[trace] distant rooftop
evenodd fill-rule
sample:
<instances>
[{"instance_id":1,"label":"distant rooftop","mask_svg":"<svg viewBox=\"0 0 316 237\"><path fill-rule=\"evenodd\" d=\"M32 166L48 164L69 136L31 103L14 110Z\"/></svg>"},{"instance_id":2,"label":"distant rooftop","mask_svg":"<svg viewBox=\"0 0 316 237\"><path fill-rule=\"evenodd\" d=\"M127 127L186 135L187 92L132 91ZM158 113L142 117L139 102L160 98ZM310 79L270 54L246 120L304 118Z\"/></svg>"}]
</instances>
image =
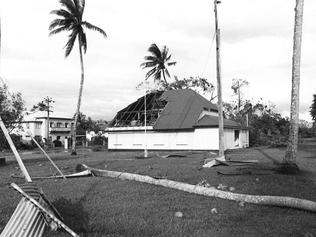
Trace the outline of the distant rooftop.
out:
<instances>
[{"instance_id":1,"label":"distant rooftop","mask_svg":"<svg viewBox=\"0 0 316 237\"><path fill-rule=\"evenodd\" d=\"M24 121L30 121L43 118L47 118L47 112L43 111L40 111L36 112L31 112L27 113L24 117ZM55 112L51 112L49 117L53 119L60 119L73 120L73 117L68 114Z\"/></svg>"}]
</instances>

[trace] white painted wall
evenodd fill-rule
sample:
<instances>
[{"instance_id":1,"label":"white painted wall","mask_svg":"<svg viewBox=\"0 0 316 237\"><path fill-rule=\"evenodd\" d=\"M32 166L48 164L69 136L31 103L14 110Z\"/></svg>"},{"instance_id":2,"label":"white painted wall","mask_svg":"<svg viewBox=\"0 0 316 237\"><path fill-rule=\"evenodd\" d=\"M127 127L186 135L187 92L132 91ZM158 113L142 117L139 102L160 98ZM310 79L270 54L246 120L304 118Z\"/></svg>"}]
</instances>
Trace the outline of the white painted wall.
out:
<instances>
[{"instance_id":1,"label":"white painted wall","mask_svg":"<svg viewBox=\"0 0 316 237\"><path fill-rule=\"evenodd\" d=\"M218 128L198 128L192 131L170 132L162 132L154 131L151 129L147 131L147 141L145 139L144 131L124 131L120 129L115 130L116 132L108 130L108 148L113 150L118 149L136 150L145 148L145 141L147 144L147 149L154 150L218 150ZM238 146L235 146L234 135L234 129L225 129L224 132L225 149L234 149L244 147L247 133L240 132L240 142Z\"/></svg>"}]
</instances>

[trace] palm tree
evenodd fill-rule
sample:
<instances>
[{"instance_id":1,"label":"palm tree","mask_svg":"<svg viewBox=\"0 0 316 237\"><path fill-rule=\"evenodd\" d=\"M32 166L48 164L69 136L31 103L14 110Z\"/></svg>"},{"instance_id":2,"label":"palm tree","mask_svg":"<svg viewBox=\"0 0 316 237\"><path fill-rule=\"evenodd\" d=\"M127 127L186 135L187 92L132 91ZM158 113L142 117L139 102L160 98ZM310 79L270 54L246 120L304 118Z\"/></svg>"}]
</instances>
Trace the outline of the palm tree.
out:
<instances>
[{"instance_id":1,"label":"palm tree","mask_svg":"<svg viewBox=\"0 0 316 237\"><path fill-rule=\"evenodd\" d=\"M84 28L91 30L96 31L100 33L105 37L107 36L104 30L86 21L83 21L82 18L85 6L85 0L58 0L62 7L61 9L51 11L51 14L58 15L58 18L52 21L49 26L50 31L49 35L57 34L63 31L69 31L69 37L67 42L65 46L65 57L67 58L71 52L73 48L75 42L78 37L79 50L81 67L81 76L79 93L76 112L75 115L74 127L73 132L72 155L76 155L76 125L78 120L78 116L80 111L81 102L84 80L84 68L82 51L86 54L87 46L87 41L85 32Z\"/></svg>"},{"instance_id":2,"label":"palm tree","mask_svg":"<svg viewBox=\"0 0 316 237\"><path fill-rule=\"evenodd\" d=\"M287 148L286 153L283 159L283 163L282 170L288 172L295 172L299 169L296 163L297 150L298 142L298 132L299 110L299 97L300 75L300 70L301 50L302 34L303 12L304 0L296 0L295 15L294 37L293 38L294 43L293 46L292 69L292 83L291 104L290 127L289 139Z\"/></svg>"},{"instance_id":3,"label":"palm tree","mask_svg":"<svg viewBox=\"0 0 316 237\"><path fill-rule=\"evenodd\" d=\"M149 56L145 56L144 59L146 61L141 64L144 70L146 68L151 68L146 74L146 81L149 77L154 76L154 81L156 82L157 81L161 83L165 87L163 88L168 88L168 82L167 84L166 76L170 77L169 70L168 72L167 66L171 66L176 64L176 62L169 62L171 58L171 54L169 54L169 49L165 46L164 45L161 51L158 46L156 44L152 44L147 51L151 53L151 55ZM163 80L162 82L161 76L162 74Z\"/></svg>"}]
</instances>

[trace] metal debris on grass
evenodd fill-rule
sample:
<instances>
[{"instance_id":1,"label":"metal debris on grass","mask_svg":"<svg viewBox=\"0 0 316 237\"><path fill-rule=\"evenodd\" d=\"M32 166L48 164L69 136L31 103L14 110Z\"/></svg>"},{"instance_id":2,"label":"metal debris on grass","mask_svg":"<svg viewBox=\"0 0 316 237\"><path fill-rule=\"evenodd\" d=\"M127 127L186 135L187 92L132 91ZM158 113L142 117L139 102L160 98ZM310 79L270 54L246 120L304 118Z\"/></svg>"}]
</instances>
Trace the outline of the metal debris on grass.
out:
<instances>
[{"instance_id":1,"label":"metal debris on grass","mask_svg":"<svg viewBox=\"0 0 316 237\"><path fill-rule=\"evenodd\" d=\"M200 181L197 185L198 186L207 187L208 188L212 186L208 183L208 181L204 179L205 180Z\"/></svg>"},{"instance_id":2,"label":"metal debris on grass","mask_svg":"<svg viewBox=\"0 0 316 237\"><path fill-rule=\"evenodd\" d=\"M178 218L182 218L183 217L183 213L179 211L175 212L174 216Z\"/></svg>"}]
</instances>

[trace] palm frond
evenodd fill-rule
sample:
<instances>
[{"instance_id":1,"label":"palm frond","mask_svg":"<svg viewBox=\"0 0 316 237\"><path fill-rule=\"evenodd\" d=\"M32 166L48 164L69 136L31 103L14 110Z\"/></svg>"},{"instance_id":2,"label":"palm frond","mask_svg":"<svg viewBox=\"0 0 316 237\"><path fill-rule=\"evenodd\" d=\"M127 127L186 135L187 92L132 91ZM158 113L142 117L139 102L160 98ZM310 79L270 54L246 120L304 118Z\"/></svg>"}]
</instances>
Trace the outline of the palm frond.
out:
<instances>
[{"instance_id":1,"label":"palm frond","mask_svg":"<svg viewBox=\"0 0 316 237\"><path fill-rule=\"evenodd\" d=\"M69 31L71 28L67 26L63 26L63 27L58 28L50 31L49 34L49 36L51 36L59 33L63 31Z\"/></svg>"},{"instance_id":2,"label":"palm frond","mask_svg":"<svg viewBox=\"0 0 316 237\"><path fill-rule=\"evenodd\" d=\"M167 57L169 49L165 46L164 45L161 51L163 61L167 61Z\"/></svg>"},{"instance_id":3,"label":"palm frond","mask_svg":"<svg viewBox=\"0 0 316 237\"><path fill-rule=\"evenodd\" d=\"M66 10L62 9L58 9L60 10L53 10L49 13L52 14L65 18L63 19L70 19L75 20L75 16Z\"/></svg>"},{"instance_id":4,"label":"palm frond","mask_svg":"<svg viewBox=\"0 0 316 237\"><path fill-rule=\"evenodd\" d=\"M70 28L74 22L72 20L66 19L68 20L64 19L56 19L52 21L49 26L49 30L51 30L57 27L63 27L65 26Z\"/></svg>"},{"instance_id":5,"label":"palm frond","mask_svg":"<svg viewBox=\"0 0 316 237\"><path fill-rule=\"evenodd\" d=\"M67 42L65 46L66 50L65 51L65 57L68 57L71 52L73 48L74 43L78 34L78 30L77 29L73 29L73 30L69 36L69 40Z\"/></svg>"},{"instance_id":6,"label":"palm frond","mask_svg":"<svg viewBox=\"0 0 316 237\"><path fill-rule=\"evenodd\" d=\"M166 57L166 61L169 61L171 57L171 53L170 55Z\"/></svg>"},{"instance_id":7,"label":"palm frond","mask_svg":"<svg viewBox=\"0 0 316 237\"><path fill-rule=\"evenodd\" d=\"M158 64L156 62L148 61L150 62L145 62L140 65L144 67L142 68L154 67Z\"/></svg>"},{"instance_id":8,"label":"palm frond","mask_svg":"<svg viewBox=\"0 0 316 237\"><path fill-rule=\"evenodd\" d=\"M149 61L155 62L158 63L159 62L157 58L158 57L150 56L146 56L145 55L144 60Z\"/></svg>"},{"instance_id":9,"label":"palm frond","mask_svg":"<svg viewBox=\"0 0 316 237\"><path fill-rule=\"evenodd\" d=\"M169 77L170 79L170 75L168 69L166 67L165 72L168 78Z\"/></svg>"},{"instance_id":10,"label":"palm frond","mask_svg":"<svg viewBox=\"0 0 316 237\"><path fill-rule=\"evenodd\" d=\"M76 17L80 16L79 15L78 9L77 9L75 4L74 4L73 0L61 0L59 1L61 5L65 7L68 11Z\"/></svg>"},{"instance_id":11,"label":"palm frond","mask_svg":"<svg viewBox=\"0 0 316 237\"><path fill-rule=\"evenodd\" d=\"M154 81L160 81L161 79L161 71L159 70L158 69L154 75Z\"/></svg>"},{"instance_id":12,"label":"palm frond","mask_svg":"<svg viewBox=\"0 0 316 237\"><path fill-rule=\"evenodd\" d=\"M88 22L84 21L82 23L83 27L84 26L88 29L99 32L100 33L105 37L107 37L107 36L104 30Z\"/></svg>"},{"instance_id":13,"label":"palm frond","mask_svg":"<svg viewBox=\"0 0 316 237\"><path fill-rule=\"evenodd\" d=\"M176 65L176 62L168 62L167 65L170 66Z\"/></svg>"},{"instance_id":14,"label":"palm frond","mask_svg":"<svg viewBox=\"0 0 316 237\"><path fill-rule=\"evenodd\" d=\"M151 69L151 70L147 72L145 78L147 79L155 73L156 73L156 68L155 68Z\"/></svg>"},{"instance_id":15,"label":"palm frond","mask_svg":"<svg viewBox=\"0 0 316 237\"><path fill-rule=\"evenodd\" d=\"M149 48L148 51L154 55L155 57L160 58L161 58L161 52L157 45L156 44L152 44Z\"/></svg>"}]
</instances>

